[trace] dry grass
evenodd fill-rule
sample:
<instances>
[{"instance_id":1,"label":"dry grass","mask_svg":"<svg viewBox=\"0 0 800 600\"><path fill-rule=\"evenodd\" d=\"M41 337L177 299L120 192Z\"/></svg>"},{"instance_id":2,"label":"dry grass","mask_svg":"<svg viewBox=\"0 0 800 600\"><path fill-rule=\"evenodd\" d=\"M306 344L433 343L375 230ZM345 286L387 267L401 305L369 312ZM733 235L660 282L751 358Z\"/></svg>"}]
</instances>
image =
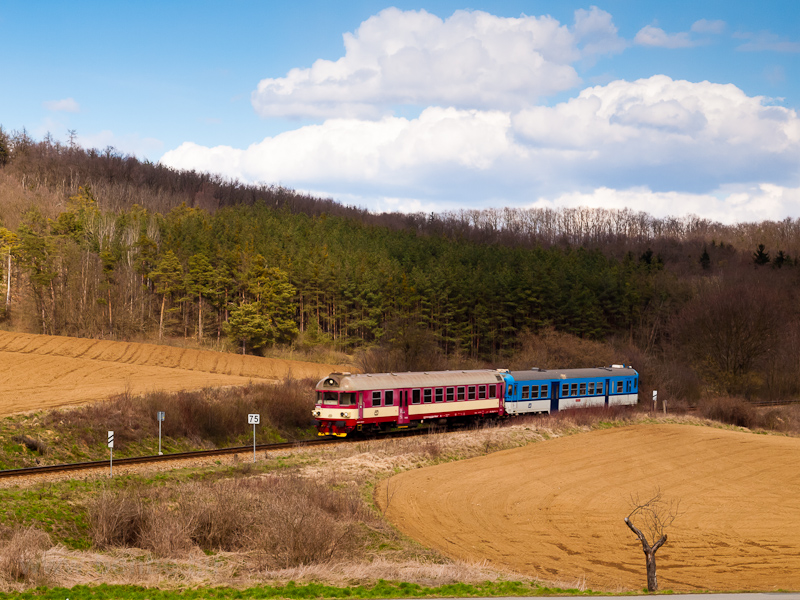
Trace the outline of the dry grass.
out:
<instances>
[{"instance_id":1,"label":"dry grass","mask_svg":"<svg viewBox=\"0 0 800 600\"><path fill-rule=\"evenodd\" d=\"M304 448L282 458L283 470L269 474L263 470L268 463L210 472L202 478L160 486L136 485L105 490L96 496L88 513L96 550L88 552L69 551L61 547L37 550L29 562L41 561L49 583L60 585L107 582L168 587L216 584L244 587L257 584L319 581L336 585L374 583L380 579L405 581L426 585L528 578L480 564L456 562L401 536L383 520L378 507L391 503L391 474L447 461L470 458L595 428L647 421L705 423L701 418L682 416L653 416L633 410L612 408L565 411L551 417L523 417L495 427L479 427L448 433L435 431L415 438L369 440L320 448ZM6 583L18 589L37 584L32 580Z\"/></svg>"},{"instance_id":2,"label":"dry grass","mask_svg":"<svg viewBox=\"0 0 800 600\"><path fill-rule=\"evenodd\" d=\"M248 434L247 413L260 413L265 421L287 437L295 437L298 430L311 428L313 421L311 413L314 403L313 389L316 381L310 379L298 380L290 378L275 384L253 384L245 386L176 393L155 392L136 397L126 392L108 400L70 409L51 411L43 420L45 426L60 432L74 431L87 446L97 447L102 445L105 429L115 430L117 449L124 450L126 444L151 438L158 427L156 417L157 411L165 411L167 416L163 424L163 436L175 439L185 438L200 446L218 446L229 445L239 436ZM96 423L103 423L108 427L97 428Z\"/></svg>"},{"instance_id":3,"label":"dry grass","mask_svg":"<svg viewBox=\"0 0 800 600\"><path fill-rule=\"evenodd\" d=\"M30 585L44 585L50 582L50 575L48 571L48 563L45 559L45 551L52 547L50 537L42 531L32 527L18 528L10 534L10 538L0 545L0 578L8 583L20 583Z\"/></svg>"}]
</instances>

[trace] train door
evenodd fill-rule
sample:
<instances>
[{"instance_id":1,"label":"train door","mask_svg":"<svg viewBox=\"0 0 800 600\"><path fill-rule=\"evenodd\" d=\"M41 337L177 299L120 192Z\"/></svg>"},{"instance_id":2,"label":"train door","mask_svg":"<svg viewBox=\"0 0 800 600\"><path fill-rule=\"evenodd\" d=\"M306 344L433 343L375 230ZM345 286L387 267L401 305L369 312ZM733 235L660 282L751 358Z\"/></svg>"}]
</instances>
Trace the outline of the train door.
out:
<instances>
[{"instance_id":1,"label":"train door","mask_svg":"<svg viewBox=\"0 0 800 600\"><path fill-rule=\"evenodd\" d=\"M359 392L358 395L358 420L361 421L363 420L364 400L364 392Z\"/></svg>"},{"instance_id":2,"label":"train door","mask_svg":"<svg viewBox=\"0 0 800 600\"><path fill-rule=\"evenodd\" d=\"M609 401L610 387L611 385L609 380L608 379L604 381L605 389L605 406L609 406Z\"/></svg>"},{"instance_id":3,"label":"train door","mask_svg":"<svg viewBox=\"0 0 800 600\"><path fill-rule=\"evenodd\" d=\"M550 413L558 412L559 408L559 383L554 381L551 385Z\"/></svg>"},{"instance_id":4,"label":"train door","mask_svg":"<svg viewBox=\"0 0 800 600\"><path fill-rule=\"evenodd\" d=\"M399 402L398 425L408 425L409 421L408 412L408 404L409 390L400 390L399 393Z\"/></svg>"}]
</instances>

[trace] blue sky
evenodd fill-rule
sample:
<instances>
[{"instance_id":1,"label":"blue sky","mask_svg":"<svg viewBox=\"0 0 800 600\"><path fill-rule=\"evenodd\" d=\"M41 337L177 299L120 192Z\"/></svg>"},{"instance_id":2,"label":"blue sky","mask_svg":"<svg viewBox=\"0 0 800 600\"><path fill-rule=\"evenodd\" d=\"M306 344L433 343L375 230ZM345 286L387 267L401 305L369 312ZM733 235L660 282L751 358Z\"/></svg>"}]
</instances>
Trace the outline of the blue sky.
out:
<instances>
[{"instance_id":1,"label":"blue sky","mask_svg":"<svg viewBox=\"0 0 800 600\"><path fill-rule=\"evenodd\" d=\"M108 147L180 168L207 170L251 182L277 183L376 210L431 211L510 206L572 206L627 207L660 215L693 213L728 222L800 215L800 2L610 0L590 5L572 2L330 2L24 2L0 0L0 37L6 50L0 69L0 126L65 141L74 129L82 146Z\"/></svg>"}]
</instances>

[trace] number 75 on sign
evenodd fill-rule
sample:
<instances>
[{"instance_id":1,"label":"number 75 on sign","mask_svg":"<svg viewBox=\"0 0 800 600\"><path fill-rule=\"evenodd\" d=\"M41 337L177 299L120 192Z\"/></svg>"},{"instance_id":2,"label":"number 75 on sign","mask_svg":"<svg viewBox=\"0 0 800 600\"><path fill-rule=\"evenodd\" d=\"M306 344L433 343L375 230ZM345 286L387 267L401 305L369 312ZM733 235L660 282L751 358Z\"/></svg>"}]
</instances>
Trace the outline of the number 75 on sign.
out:
<instances>
[{"instance_id":1,"label":"number 75 on sign","mask_svg":"<svg viewBox=\"0 0 800 600\"><path fill-rule=\"evenodd\" d=\"M250 424L255 425L260 424L260 414L248 414L248 424Z\"/></svg>"}]
</instances>

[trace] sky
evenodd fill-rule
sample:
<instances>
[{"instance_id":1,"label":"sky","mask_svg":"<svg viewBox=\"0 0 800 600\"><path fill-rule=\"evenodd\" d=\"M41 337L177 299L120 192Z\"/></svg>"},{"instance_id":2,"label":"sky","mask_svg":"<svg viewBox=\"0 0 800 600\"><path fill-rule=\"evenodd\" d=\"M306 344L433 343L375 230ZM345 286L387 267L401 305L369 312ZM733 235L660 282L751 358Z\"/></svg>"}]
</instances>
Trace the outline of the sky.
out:
<instances>
[{"instance_id":1,"label":"sky","mask_svg":"<svg viewBox=\"0 0 800 600\"><path fill-rule=\"evenodd\" d=\"M660 217L692 214L726 223L800 217L800 3L795 0L610 0L594 4L563 1L404 2L297 0L293 3L268 1L0 1L0 34L5 52L0 65L0 125L7 131L27 130L36 140L50 134L55 140L122 152L179 169L206 171L244 182L283 186L375 211L434 212L471 208L583 206L640 210Z\"/></svg>"}]
</instances>

